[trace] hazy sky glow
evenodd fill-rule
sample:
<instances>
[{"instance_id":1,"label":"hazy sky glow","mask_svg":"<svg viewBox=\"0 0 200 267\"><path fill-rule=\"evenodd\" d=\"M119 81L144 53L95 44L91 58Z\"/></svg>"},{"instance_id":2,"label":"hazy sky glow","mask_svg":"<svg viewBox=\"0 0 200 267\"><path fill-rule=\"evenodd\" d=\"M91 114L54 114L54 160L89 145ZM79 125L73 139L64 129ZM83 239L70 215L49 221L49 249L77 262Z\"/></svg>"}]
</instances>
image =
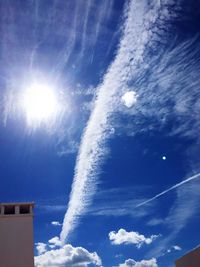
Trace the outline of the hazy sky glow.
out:
<instances>
[{"instance_id":1,"label":"hazy sky glow","mask_svg":"<svg viewBox=\"0 0 200 267\"><path fill-rule=\"evenodd\" d=\"M172 267L176 259L199 244L200 233L197 231L200 218L199 208L200 194L200 141L199 137L200 125L199 119L200 113L200 59L200 1L178 0L149 1L143 0L86 0L63 0L37 1L7 0L0 3L1 36L0 51L1 58L0 73L1 100L0 163L1 174L0 201L35 201L35 267L85 267L93 266L116 267Z\"/></svg>"}]
</instances>

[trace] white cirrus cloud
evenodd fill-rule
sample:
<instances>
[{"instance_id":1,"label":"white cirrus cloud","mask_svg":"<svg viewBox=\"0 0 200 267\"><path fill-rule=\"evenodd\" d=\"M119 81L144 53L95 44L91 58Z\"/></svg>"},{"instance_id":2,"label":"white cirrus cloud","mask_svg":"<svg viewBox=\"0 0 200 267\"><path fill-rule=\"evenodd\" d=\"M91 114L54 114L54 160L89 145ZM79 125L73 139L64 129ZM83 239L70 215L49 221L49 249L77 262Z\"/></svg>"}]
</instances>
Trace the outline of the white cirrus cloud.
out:
<instances>
[{"instance_id":1,"label":"white cirrus cloud","mask_svg":"<svg viewBox=\"0 0 200 267\"><path fill-rule=\"evenodd\" d=\"M117 267L158 267L157 262L158 261L154 258L153 258L149 260L136 261L132 259L129 259L124 262L125 263L119 264L119 266Z\"/></svg>"},{"instance_id":2,"label":"white cirrus cloud","mask_svg":"<svg viewBox=\"0 0 200 267\"><path fill-rule=\"evenodd\" d=\"M164 223L164 220L163 219L154 217L155 218L150 219L147 223L148 226L155 226L160 225Z\"/></svg>"},{"instance_id":3,"label":"white cirrus cloud","mask_svg":"<svg viewBox=\"0 0 200 267\"><path fill-rule=\"evenodd\" d=\"M137 102L137 97L138 97L136 92L134 91L129 91L125 93L124 93L121 99L122 99L123 104L127 107L130 108Z\"/></svg>"},{"instance_id":4,"label":"white cirrus cloud","mask_svg":"<svg viewBox=\"0 0 200 267\"><path fill-rule=\"evenodd\" d=\"M48 251L41 255L35 257L35 267L86 267L92 264L95 266L102 266L102 263L100 258L97 254L96 252L91 253L87 250L85 248L79 247L74 247L71 245L67 244L61 248L54 250L52 250Z\"/></svg>"},{"instance_id":5,"label":"white cirrus cloud","mask_svg":"<svg viewBox=\"0 0 200 267\"><path fill-rule=\"evenodd\" d=\"M103 191L100 187L93 198L93 204L88 208L87 213L88 215L97 216L111 216L115 217L122 216L131 216L134 220L151 215L154 216L154 210L157 204L156 202L152 202L144 206L139 209L135 209L135 206L144 201L144 195L153 187L149 186L139 185L138 186L114 188L110 188Z\"/></svg>"},{"instance_id":6,"label":"white cirrus cloud","mask_svg":"<svg viewBox=\"0 0 200 267\"><path fill-rule=\"evenodd\" d=\"M119 96L127 91L127 84L130 79L134 79L138 71L138 65L145 65L145 60L148 60L145 53L148 49L153 47L163 33L160 26L164 25L176 11L176 4L173 0L165 1L165 5L160 5L159 1L153 0L150 2L143 0L131 1L125 10L125 22L123 36L120 42L118 50L115 58L104 77L102 84L98 86L98 91L92 112L83 134L76 163L75 171L69 203L64 219L63 226L60 236L64 244L69 235L76 226L81 215L85 213L87 208L91 201L96 189L97 179L100 164L105 157L105 145L110 135L109 126L110 128L110 117L117 109L119 105Z\"/></svg>"},{"instance_id":7,"label":"white cirrus cloud","mask_svg":"<svg viewBox=\"0 0 200 267\"><path fill-rule=\"evenodd\" d=\"M159 237L159 235L153 235L150 237L145 237L144 235L140 234L137 232L131 231L129 232L124 229L119 229L118 232L112 231L109 234L109 238L111 242L113 245L130 244L136 245L137 248L139 248L144 244L150 245L155 239Z\"/></svg>"}]
</instances>

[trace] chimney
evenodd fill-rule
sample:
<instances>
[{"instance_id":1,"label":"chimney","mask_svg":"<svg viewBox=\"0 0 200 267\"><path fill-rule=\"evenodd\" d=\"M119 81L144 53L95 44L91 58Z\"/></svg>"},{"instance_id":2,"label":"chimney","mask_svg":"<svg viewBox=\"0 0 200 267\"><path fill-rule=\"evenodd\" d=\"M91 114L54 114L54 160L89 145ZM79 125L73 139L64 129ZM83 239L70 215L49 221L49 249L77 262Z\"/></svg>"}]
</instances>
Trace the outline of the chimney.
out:
<instances>
[{"instance_id":1,"label":"chimney","mask_svg":"<svg viewBox=\"0 0 200 267\"><path fill-rule=\"evenodd\" d=\"M31 203L0 203L0 266L5 267L34 267L34 250L33 227L33 213L34 203L30 202Z\"/></svg>"}]
</instances>

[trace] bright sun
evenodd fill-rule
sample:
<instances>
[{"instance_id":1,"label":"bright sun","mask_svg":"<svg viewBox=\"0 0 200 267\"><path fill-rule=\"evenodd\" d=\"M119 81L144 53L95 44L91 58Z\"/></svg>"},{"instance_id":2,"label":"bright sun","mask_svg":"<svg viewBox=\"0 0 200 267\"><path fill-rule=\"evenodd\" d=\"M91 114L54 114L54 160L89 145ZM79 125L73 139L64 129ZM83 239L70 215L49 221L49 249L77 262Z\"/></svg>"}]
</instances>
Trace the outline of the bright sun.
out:
<instances>
[{"instance_id":1,"label":"bright sun","mask_svg":"<svg viewBox=\"0 0 200 267\"><path fill-rule=\"evenodd\" d=\"M57 111L58 105L57 99L54 90L49 86L45 84L33 84L33 85L27 88L24 92L22 102L27 117L28 123L32 122L39 123L47 120L55 115Z\"/></svg>"}]
</instances>

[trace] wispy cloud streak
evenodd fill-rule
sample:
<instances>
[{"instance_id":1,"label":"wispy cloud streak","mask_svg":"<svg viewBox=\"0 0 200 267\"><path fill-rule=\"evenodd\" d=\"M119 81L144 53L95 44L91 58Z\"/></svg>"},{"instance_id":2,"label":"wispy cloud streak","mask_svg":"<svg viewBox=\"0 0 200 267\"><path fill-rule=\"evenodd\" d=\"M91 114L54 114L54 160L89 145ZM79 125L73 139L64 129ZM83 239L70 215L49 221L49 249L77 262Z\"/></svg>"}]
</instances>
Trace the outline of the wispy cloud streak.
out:
<instances>
[{"instance_id":1,"label":"wispy cloud streak","mask_svg":"<svg viewBox=\"0 0 200 267\"><path fill-rule=\"evenodd\" d=\"M200 173L197 174L192 176L188 178L187 179L180 182L164 191L149 199L135 206L137 207L135 208L143 206L156 199L169 192L187 183L200 177Z\"/></svg>"},{"instance_id":2,"label":"wispy cloud streak","mask_svg":"<svg viewBox=\"0 0 200 267\"><path fill-rule=\"evenodd\" d=\"M85 18L83 24L82 40L81 41L81 53L80 51L81 57L85 54L84 53L86 43L87 27L88 25L89 15L91 8L91 0L88 0L86 4L85 14Z\"/></svg>"},{"instance_id":3,"label":"wispy cloud streak","mask_svg":"<svg viewBox=\"0 0 200 267\"><path fill-rule=\"evenodd\" d=\"M90 51L90 60L92 63L94 55L95 47L100 36L103 32L103 28L105 30L107 23L110 18L112 12L113 0L107 1L105 0L101 2L100 6L89 0L86 5L85 12L85 17L83 23L82 36L81 41L81 45L80 56L83 57L86 49L88 50L89 47ZM90 20L90 16L93 12L95 15L94 21L92 21L92 26Z\"/></svg>"},{"instance_id":4,"label":"wispy cloud streak","mask_svg":"<svg viewBox=\"0 0 200 267\"><path fill-rule=\"evenodd\" d=\"M67 63L74 48L76 41L77 35L77 31L78 15L80 15L80 10L82 1L80 2L75 2L75 6L74 17L69 35L68 37L66 32L65 35L65 37L67 41L67 44L61 52L58 59L58 63L54 70L59 76L60 73L64 67Z\"/></svg>"},{"instance_id":5,"label":"wispy cloud streak","mask_svg":"<svg viewBox=\"0 0 200 267\"><path fill-rule=\"evenodd\" d=\"M169 12L162 13L162 8L157 1L153 1L149 4L145 1L137 0L139 1L132 1L126 10L126 20L124 28L124 33L119 46L118 52L115 59L109 68L104 78L103 82L98 89L98 93L94 107L87 125L83 134L79 153L76 164L74 179L67 211L65 215L63 226L60 236L63 244L77 224L79 218L85 211L91 201L91 197L95 192L99 165L104 155L104 150L106 141L110 134L109 127L109 119L111 115L116 109L116 98L119 91L126 87L129 79L134 77L138 66L144 62L145 56L145 52L151 45L152 41L157 42L159 30L156 25L165 23L169 18ZM174 1L167 1L164 6L165 12L173 2L173 10L175 10Z\"/></svg>"}]
</instances>

